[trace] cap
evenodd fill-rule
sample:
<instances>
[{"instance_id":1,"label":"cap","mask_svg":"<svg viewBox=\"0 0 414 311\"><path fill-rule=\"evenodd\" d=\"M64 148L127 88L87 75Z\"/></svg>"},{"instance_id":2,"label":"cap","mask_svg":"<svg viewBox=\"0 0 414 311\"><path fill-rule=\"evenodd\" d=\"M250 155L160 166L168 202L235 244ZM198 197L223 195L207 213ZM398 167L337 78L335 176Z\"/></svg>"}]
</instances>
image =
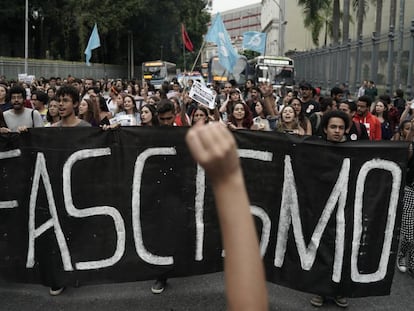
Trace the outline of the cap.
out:
<instances>
[{"instance_id":1,"label":"cap","mask_svg":"<svg viewBox=\"0 0 414 311\"><path fill-rule=\"evenodd\" d=\"M301 82L299 88L302 89L307 89L312 90L313 88L311 84L307 82Z\"/></svg>"}]
</instances>

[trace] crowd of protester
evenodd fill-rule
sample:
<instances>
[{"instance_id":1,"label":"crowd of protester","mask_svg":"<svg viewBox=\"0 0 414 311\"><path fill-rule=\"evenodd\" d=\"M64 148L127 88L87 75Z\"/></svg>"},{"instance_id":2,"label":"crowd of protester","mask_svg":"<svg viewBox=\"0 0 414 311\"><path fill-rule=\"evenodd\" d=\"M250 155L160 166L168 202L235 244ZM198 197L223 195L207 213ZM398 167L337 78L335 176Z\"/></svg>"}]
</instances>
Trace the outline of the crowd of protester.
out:
<instances>
[{"instance_id":1,"label":"crowd of protester","mask_svg":"<svg viewBox=\"0 0 414 311\"><path fill-rule=\"evenodd\" d=\"M40 79L30 84L0 81L0 133L19 132L35 127L78 126L101 127L105 130L122 126L186 126L191 127L198 123L220 122L228 127L231 131L246 130L284 133L288 135L302 135L315 136L328 140L337 142L363 140L389 140L410 142L408 173L403 206L403 218L401 232L401 245L396 265L400 271L414 274L414 160L412 160L414 124L414 107L404 99L404 92L399 89L395 91L394 97L384 94L378 96L372 89L372 81L363 83L354 99L344 85L333 87L328 94L322 94L321 89L305 81L294 87L274 90L272 85L265 84L255 85L254 81L248 80L243 87L230 81L220 84L208 85L216 94L216 106L213 110L193 100L190 96L191 80L184 88L175 80L164 83L160 89L155 89L149 81L95 80L90 78L80 79L69 76L63 80L59 78ZM160 277L152 287L152 293L161 293L166 285L166 278ZM333 117L345 120L329 129L329 118ZM347 306L347 300L342 297L336 297L338 306ZM323 304L324 298L320 297L312 301L312 305L319 306ZM59 294L59 286L50 293Z\"/></svg>"}]
</instances>

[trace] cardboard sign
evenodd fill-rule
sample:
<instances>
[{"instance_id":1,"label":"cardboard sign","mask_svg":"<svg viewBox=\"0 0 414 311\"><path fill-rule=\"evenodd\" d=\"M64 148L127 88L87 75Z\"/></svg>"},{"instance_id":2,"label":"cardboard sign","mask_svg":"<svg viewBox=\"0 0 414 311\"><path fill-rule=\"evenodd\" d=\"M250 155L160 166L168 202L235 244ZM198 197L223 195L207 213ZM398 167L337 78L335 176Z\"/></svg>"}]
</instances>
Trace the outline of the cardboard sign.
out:
<instances>
[{"instance_id":1,"label":"cardboard sign","mask_svg":"<svg viewBox=\"0 0 414 311\"><path fill-rule=\"evenodd\" d=\"M194 81L194 83L190 91L189 96L194 100L210 109L214 109L216 105L215 98L216 98L216 94L209 88L203 85L199 82L198 81Z\"/></svg>"}]
</instances>

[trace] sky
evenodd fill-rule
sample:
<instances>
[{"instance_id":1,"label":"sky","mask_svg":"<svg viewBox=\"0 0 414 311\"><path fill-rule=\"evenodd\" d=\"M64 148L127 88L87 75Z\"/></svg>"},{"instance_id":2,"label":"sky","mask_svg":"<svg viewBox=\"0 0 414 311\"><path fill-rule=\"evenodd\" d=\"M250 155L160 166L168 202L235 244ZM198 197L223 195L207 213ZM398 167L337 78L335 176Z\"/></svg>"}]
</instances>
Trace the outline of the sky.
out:
<instances>
[{"instance_id":1,"label":"sky","mask_svg":"<svg viewBox=\"0 0 414 311\"><path fill-rule=\"evenodd\" d=\"M232 9L241 7L252 4L259 3L262 1L260 0L213 0L213 13L220 12Z\"/></svg>"}]
</instances>

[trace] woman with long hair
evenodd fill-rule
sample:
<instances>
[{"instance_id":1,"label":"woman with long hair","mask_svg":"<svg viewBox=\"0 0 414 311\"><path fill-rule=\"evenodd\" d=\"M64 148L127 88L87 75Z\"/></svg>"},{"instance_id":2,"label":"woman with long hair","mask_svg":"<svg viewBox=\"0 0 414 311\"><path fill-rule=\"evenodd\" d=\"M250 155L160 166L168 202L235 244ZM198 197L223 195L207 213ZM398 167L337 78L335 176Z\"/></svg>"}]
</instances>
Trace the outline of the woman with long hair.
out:
<instances>
[{"instance_id":1,"label":"woman with long hair","mask_svg":"<svg viewBox=\"0 0 414 311\"><path fill-rule=\"evenodd\" d=\"M58 122L59 121L60 121L59 109L59 105L58 101L56 97L53 97L50 101L48 106L48 110L46 116L47 122L45 125L45 127L49 127Z\"/></svg>"},{"instance_id":2,"label":"woman with long hair","mask_svg":"<svg viewBox=\"0 0 414 311\"><path fill-rule=\"evenodd\" d=\"M141 124L141 119L140 114L136 106L135 99L133 95L131 94L126 94L122 97L124 98L123 103L123 111L119 112L115 115L116 122L120 123L121 126L137 126Z\"/></svg>"},{"instance_id":3,"label":"woman with long hair","mask_svg":"<svg viewBox=\"0 0 414 311\"><path fill-rule=\"evenodd\" d=\"M398 131L393 138L393 140L398 141L409 141L409 140L408 136L411 130L411 121L409 120L404 120L400 125Z\"/></svg>"},{"instance_id":4,"label":"woman with long hair","mask_svg":"<svg viewBox=\"0 0 414 311\"><path fill-rule=\"evenodd\" d=\"M373 111L372 109L372 114L378 118L381 124L381 128L382 140L389 140L392 138L393 134L393 130L390 124L388 117L388 108L386 104L380 100L375 104Z\"/></svg>"},{"instance_id":5,"label":"woman with long hair","mask_svg":"<svg viewBox=\"0 0 414 311\"><path fill-rule=\"evenodd\" d=\"M301 127L298 119L296 110L292 107L293 106L288 105L283 107L280 113L280 119L277 125L276 130L277 132L293 134L301 135L305 135L305 130Z\"/></svg>"},{"instance_id":6,"label":"woman with long hair","mask_svg":"<svg viewBox=\"0 0 414 311\"><path fill-rule=\"evenodd\" d=\"M204 120L202 121L205 125L206 124L209 122L209 113L207 108L201 105L199 105L195 110L192 117L192 123L190 124L194 125L197 124L200 120Z\"/></svg>"},{"instance_id":7,"label":"woman with long hair","mask_svg":"<svg viewBox=\"0 0 414 311\"><path fill-rule=\"evenodd\" d=\"M269 120L266 118L270 115L269 114L266 107L261 101L257 101L255 104L253 114L254 118L253 120L253 124L251 128L253 130L268 131L272 130L270 128Z\"/></svg>"},{"instance_id":8,"label":"woman with long hair","mask_svg":"<svg viewBox=\"0 0 414 311\"><path fill-rule=\"evenodd\" d=\"M144 104L141 108L140 113L141 111L141 126L151 127L152 126L158 126L158 120L155 106L150 104Z\"/></svg>"},{"instance_id":9,"label":"woman with long hair","mask_svg":"<svg viewBox=\"0 0 414 311\"><path fill-rule=\"evenodd\" d=\"M240 101L234 104L231 108L231 112L229 116L228 123L227 122L229 129L233 130L244 129L250 129L253 124L253 120L252 113L249 107L244 103Z\"/></svg>"},{"instance_id":10,"label":"woman with long hair","mask_svg":"<svg viewBox=\"0 0 414 311\"><path fill-rule=\"evenodd\" d=\"M4 112L5 111L12 108L12 104L9 102L8 95L8 89L6 85L2 84L0 84L0 111Z\"/></svg>"},{"instance_id":11,"label":"woman with long hair","mask_svg":"<svg viewBox=\"0 0 414 311\"><path fill-rule=\"evenodd\" d=\"M188 126L192 123L189 117L186 112L186 110L183 103L182 102L179 98L174 96L170 98L170 101L173 102L175 109L175 113L176 115L174 123L178 126Z\"/></svg>"},{"instance_id":12,"label":"woman with long hair","mask_svg":"<svg viewBox=\"0 0 414 311\"><path fill-rule=\"evenodd\" d=\"M0 134L8 133L11 132L10 129L7 128L7 125L4 118L2 110L0 110Z\"/></svg>"},{"instance_id":13,"label":"woman with long hair","mask_svg":"<svg viewBox=\"0 0 414 311\"><path fill-rule=\"evenodd\" d=\"M99 127L100 123L100 119L96 104L89 98L84 97L81 101L79 105L79 108L78 117L83 120L89 123L94 127ZM49 109L50 111L50 106Z\"/></svg>"},{"instance_id":14,"label":"woman with long hair","mask_svg":"<svg viewBox=\"0 0 414 311\"><path fill-rule=\"evenodd\" d=\"M311 124L309 120L305 115L305 113L303 109L302 108L302 102L299 98L295 97L294 97L289 101L288 105L292 106L293 108L296 112L300 127L304 130L304 135L312 135L312 128Z\"/></svg>"}]
</instances>

